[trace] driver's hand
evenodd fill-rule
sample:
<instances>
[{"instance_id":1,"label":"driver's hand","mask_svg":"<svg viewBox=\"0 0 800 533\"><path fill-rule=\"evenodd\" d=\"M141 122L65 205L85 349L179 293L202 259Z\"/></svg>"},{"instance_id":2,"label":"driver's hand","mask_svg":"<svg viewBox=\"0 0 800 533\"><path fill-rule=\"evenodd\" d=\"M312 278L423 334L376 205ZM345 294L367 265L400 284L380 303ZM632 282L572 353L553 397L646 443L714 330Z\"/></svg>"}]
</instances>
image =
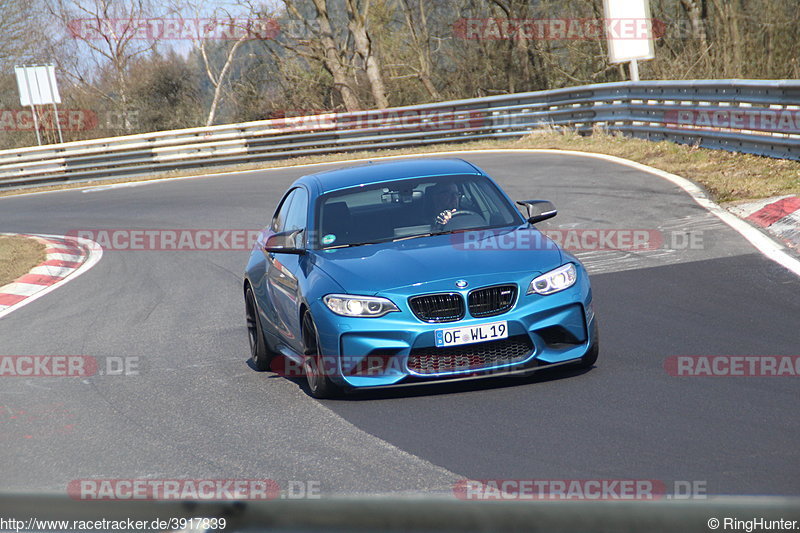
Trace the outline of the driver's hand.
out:
<instances>
[{"instance_id":1,"label":"driver's hand","mask_svg":"<svg viewBox=\"0 0 800 533\"><path fill-rule=\"evenodd\" d=\"M457 212L457 209L453 209L449 210L446 210L442 212L437 216L436 220L437 224L445 225L449 222L452 217L453 213Z\"/></svg>"}]
</instances>

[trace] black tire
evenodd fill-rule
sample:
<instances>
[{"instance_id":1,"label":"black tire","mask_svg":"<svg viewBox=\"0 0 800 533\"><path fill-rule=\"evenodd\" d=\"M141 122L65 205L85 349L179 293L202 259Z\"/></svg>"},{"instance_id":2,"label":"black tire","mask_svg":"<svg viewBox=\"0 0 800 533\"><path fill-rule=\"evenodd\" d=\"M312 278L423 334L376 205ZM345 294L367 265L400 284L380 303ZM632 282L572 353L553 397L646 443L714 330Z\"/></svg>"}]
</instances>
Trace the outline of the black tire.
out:
<instances>
[{"instance_id":1,"label":"black tire","mask_svg":"<svg viewBox=\"0 0 800 533\"><path fill-rule=\"evenodd\" d=\"M599 352L599 328L595 318L595 325L594 332L592 336L592 341L586 353L582 357L578 364L578 368L588 369L594 366L598 358Z\"/></svg>"},{"instance_id":2,"label":"black tire","mask_svg":"<svg viewBox=\"0 0 800 533\"><path fill-rule=\"evenodd\" d=\"M302 329L304 348L304 368L311 396L317 399L327 399L339 397L342 391L338 386L331 381L328 374L332 365L323 363L319 348L319 336L311 314L307 311L303 316Z\"/></svg>"},{"instance_id":3,"label":"black tire","mask_svg":"<svg viewBox=\"0 0 800 533\"><path fill-rule=\"evenodd\" d=\"M270 368L270 364L275 354L270 351L263 333L257 311L256 302L251 287L248 286L245 296L246 318L252 363L255 368L260 371L265 371Z\"/></svg>"}]
</instances>

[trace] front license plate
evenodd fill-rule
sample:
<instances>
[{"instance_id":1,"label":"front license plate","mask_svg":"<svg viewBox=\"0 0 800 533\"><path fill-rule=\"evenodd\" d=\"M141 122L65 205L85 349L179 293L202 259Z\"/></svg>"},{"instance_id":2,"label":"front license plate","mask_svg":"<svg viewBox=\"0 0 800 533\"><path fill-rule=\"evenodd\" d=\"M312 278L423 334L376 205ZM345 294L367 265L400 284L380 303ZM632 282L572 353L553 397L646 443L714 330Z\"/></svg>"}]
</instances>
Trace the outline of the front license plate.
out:
<instances>
[{"instance_id":1,"label":"front license plate","mask_svg":"<svg viewBox=\"0 0 800 533\"><path fill-rule=\"evenodd\" d=\"M448 328L435 330L435 343L437 347L444 347L475 343L489 341L508 337L507 321L498 322L488 323L475 326Z\"/></svg>"}]
</instances>

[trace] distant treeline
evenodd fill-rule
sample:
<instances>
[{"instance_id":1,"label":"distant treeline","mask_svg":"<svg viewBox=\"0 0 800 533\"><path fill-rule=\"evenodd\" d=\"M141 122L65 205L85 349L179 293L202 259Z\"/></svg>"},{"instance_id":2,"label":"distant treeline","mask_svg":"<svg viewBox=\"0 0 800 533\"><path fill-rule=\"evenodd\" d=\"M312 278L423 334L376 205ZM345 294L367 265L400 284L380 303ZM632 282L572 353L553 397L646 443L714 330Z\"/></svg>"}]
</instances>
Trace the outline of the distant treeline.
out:
<instances>
[{"instance_id":1,"label":"distant treeline","mask_svg":"<svg viewBox=\"0 0 800 533\"><path fill-rule=\"evenodd\" d=\"M244 0L217 2L199 0L0 0L0 149L35 144L30 114L20 108L13 65L55 63L62 97L62 126L65 141L336 111L368 109L563 87L628 79L627 66L608 63L605 35L608 30L625 39L640 35L642 20L605 21L602 0L271 0L263 5ZM800 11L797 0L650 0L651 22L655 35L655 59L640 63L641 79L800 78ZM44 110L40 127L47 142L57 142L53 110Z\"/></svg>"}]
</instances>

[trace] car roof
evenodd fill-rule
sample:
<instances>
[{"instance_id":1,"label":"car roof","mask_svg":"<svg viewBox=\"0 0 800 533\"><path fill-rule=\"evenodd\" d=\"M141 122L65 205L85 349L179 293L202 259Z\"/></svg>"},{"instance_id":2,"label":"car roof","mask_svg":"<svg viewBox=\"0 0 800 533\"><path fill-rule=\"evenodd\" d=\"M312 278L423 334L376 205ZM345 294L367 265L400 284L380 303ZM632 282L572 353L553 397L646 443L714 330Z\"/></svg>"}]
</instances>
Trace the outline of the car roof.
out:
<instances>
[{"instance_id":1,"label":"car roof","mask_svg":"<svg viewBox=\"0 0 800 533\"><path fill-rule=\"evenodd\" d=\"M407 159L395 161L375 163L370 162L365 164L307 175L297 180L296 184L316 185L319 195L335 190L366 184L379 183L384 181L431 176L452 175L484 175L479 169L471 164L461 159L439 159L424 158L420 159Z\"/></svg>"}]
</instances>

